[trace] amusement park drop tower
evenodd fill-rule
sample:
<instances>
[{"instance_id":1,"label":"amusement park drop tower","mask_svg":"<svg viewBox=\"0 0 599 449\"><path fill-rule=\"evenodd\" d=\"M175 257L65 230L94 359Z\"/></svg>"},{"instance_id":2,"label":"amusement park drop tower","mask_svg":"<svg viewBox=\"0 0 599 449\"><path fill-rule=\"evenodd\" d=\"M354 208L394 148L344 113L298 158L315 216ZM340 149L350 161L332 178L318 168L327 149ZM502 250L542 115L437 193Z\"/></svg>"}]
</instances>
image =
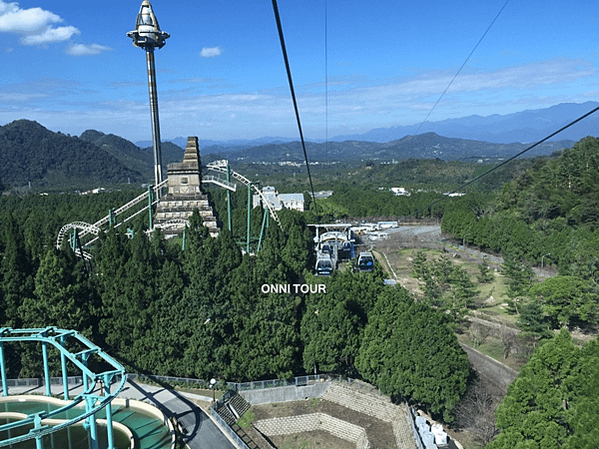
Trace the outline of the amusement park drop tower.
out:
<instances>
[{"instance_id":1,"label":"amusement park drop tower","mask_svg":"<svg viewBox=\"0 0 599 449\"><path fill-rule=\"evenodd\" d=\"M155 185L157 186L163 181L162 171L161 147L157 93L156 84L154 49L163 47L170 36L167 32L161 31L157 20L149 0L143 0L141 6L140 11L137 17L135 30L127 33L127 36L133 39L133 45L146 51L150 103L152 122L152 134L154 159Z\"/></svg>"}]
</instances>

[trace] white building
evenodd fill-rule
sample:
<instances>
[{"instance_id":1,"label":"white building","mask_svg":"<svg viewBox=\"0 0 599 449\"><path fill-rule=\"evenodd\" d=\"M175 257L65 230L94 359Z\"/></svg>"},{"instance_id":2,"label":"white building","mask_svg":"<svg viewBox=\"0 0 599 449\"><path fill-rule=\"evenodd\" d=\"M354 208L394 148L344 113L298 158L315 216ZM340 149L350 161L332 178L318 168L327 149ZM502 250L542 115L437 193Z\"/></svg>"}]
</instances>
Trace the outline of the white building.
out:
<instances>
[{"instance_id":1,"label":"white building","mask_svg":"<svg viewBox=\"0 0 599 449\"><path fill-rule=\"evenodd\" d=\"M279 194L274 187L270 186L262 188L262 195L275 211L283 209L292 209L304 212L304 197L302 193L283 194ZM260 195L253 195L253 202L252 200L253 207L260 206Z\"/></svg>"},{"instance_id":2,"label":"white building","mask_svg":"<svg viewBox=\"0 0 599 449\"><path fill-rule=\"evenodd\" d=\"M405 189L406 188L400 187L393 187L389 190L396 196L410 196L410 192Z\"/></svg>"}]
</instances>

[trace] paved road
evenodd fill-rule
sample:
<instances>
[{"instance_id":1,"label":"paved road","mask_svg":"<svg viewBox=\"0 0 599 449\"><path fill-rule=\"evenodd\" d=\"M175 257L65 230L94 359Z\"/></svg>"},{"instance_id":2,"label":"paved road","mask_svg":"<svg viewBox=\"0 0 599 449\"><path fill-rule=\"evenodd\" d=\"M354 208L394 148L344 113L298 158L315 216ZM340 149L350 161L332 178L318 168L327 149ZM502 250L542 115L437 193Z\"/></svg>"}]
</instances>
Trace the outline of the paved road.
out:
<instances>
[{"instance_id":1,"label":"paved road","mask_svg":"<svg viewBox=\"0 0 599 449\"><path fill-rule=\"evenodd\" d=\"M174 416L184 429L183 440L190 449L237 449L206 413L192 401L195 399L210 402L212 398L175 391L161 387L147 385L128 380L118 397L134 399L151 403L161 410L164 414L170 417ZM9 389L9 394L45 394L45 386L35 388L27 387L13 387ZM52 394L62 395L63 391L62 385L52 385ZM69 392L72 397L81 392L81 386L70 388Z\"/></svg>"},{"instance_id":2,"label":"paved road","mask_svg":"<svg viewBox=\"0 0 599 449\"><path fill-rule=\"evenodd\" d=\"M192 398L211 402L211 398L185 393L163 388L144 385L129 380L119 396L134 398L140 400L146 399L161 410L168 416L174 416L181 425L183 432L183 440L190 449L232 449L236 448L203 410L194 403Z\"/></svg>"}]
</instances>

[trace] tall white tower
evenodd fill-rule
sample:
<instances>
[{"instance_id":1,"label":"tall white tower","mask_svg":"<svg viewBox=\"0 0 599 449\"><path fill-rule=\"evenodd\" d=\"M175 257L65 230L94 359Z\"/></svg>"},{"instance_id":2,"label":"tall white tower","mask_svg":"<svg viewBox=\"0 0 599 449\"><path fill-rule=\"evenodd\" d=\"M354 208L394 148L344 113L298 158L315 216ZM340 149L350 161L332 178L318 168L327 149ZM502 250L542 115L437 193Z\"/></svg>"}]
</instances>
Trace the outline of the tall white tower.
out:
<instances>
[{"instance_id":1,"label":"tall white tower","mask_svg":"<svg viewBox=\"0 0 599 449\"><path fill-rule=\"evenodd\" d=\"M154 50L156 48L162 48L166 43L166 39L170 37L168 33L161 31L157 20L152 8L152 6L148 0L143 0L137 17L135 30L127 33L127 36L133 39L133 45L146 51L149 92L152 124L152 135L154 160L155 186L163 181L162 171L161 146L156 80Z\"/></svg>"}]
</instances>

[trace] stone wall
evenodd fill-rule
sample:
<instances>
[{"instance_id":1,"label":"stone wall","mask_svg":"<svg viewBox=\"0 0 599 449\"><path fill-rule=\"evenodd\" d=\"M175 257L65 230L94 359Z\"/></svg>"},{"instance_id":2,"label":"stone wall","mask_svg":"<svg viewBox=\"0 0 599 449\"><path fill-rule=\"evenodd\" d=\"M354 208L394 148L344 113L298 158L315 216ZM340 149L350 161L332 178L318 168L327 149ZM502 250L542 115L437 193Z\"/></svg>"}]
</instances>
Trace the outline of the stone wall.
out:
<instances>
[{"instance_id":1,"label":"stone wall","mask_svg":"<svg viewBox=\"0 0 599 449\"><path fill-rule=\"evenodd\" d=\"M339 438L356 443L357 449L366 449L371 448L364 428L358 426L322 413L313 413L315 414L300 415L262 420L254 423L255 427L262 433L267 436L280 435L284 435L321 430L325 431Z\"/></svg>"}]
</instances>

